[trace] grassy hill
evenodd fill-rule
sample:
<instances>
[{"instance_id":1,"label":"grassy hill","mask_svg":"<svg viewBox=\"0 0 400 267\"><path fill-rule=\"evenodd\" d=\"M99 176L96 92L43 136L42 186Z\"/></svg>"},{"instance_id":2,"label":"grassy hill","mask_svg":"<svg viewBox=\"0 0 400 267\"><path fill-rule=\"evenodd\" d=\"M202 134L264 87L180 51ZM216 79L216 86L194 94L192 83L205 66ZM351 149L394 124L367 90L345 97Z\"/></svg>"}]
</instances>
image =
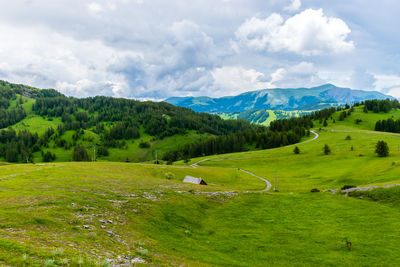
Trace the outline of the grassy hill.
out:
<instances>
[{"instance_id":1,"label":"grassy hill","mask_svg":"<svg viewBox=\"0 0 400 267\"><path fill-rule=\"evenodd\" d=\"M118 99L107 97L99 97L80 99L67 97L51 89L43 90L21 85L0 81L0 161L19 162L38 162L47 161L64 162L73 160L75 148L80 146L85 148L85 159L94 160L96 152L96 160L105 161L125 161L144 162L161 158L166 152L178 149L189 143L215 136L224 135L248 129L254 129L261 128L243 120L224 120L215 115L195 112L186 108L175 107L166 103L143 102L125 99ZM46 153L52 156L45 159Z\"/></svg>"},{"instance_id":2,"label":"grassy hill","mask_svg":"<svg viewBox=\"0 0 400 267\"><path fill-rule=\"evenodd\" d=\"M364 113L361 105L341 122L339 113L334 113L325 126L314 120L314 129L319 134L319 138L305 137L300 144L272 149L205 157L191 160L188 164L180 162L171 166L148 164L101 162L93 163L63 163L6 165L0 166L0 262L9 265L107 266L140 261L155 265L221 266L397 266L399 261L400 227L399 188L383 189L349 197L328 192L310 193L311 189L338 189L347 184L359 186L395 184L400 183L400 135L373 131L375 121L400 116L400 111L396 110L386 113ZM266 183L241 170L245 170L274 182L277 176L279 192L263 192ZM378 140L384 140L389 144L390 153L388 157L377 157L373 149ZM205 186L184 184L180 181L187 175L203 178L209 185ZM323 147L327 143L333 152L324 156ZM353 243L350 251L346 245L345 239ZM292 153L295 146L299 146L300 154ZM189 165L202 160L197 167Z\"/></svg>"}]
</instances>

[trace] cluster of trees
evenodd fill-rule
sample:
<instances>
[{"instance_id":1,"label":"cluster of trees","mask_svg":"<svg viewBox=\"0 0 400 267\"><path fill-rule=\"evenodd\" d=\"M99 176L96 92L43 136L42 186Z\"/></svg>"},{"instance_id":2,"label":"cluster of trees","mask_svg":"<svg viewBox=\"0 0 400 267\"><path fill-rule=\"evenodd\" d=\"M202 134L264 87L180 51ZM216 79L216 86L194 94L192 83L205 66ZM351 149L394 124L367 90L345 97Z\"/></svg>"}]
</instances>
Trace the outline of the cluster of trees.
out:
<instances>
[{"instance_id":1,"label":"cluster of trees","mask_svg":"<svg viewBox=\"0 0 400 267\"><path fill-rule=\"evenodd\" d=\"M33 134L28 131L20 131L17 133L12 129L8 129L0 131L0 157L4 157L8 162L16 162L20 161L27 162L31 162L33 158L32 153L40 150L40 140L37 134Z\"/></svg>"},{"instance_id":2,"label":"cluster of trees","mask_svg":"<svg viewBox=\"0 0 400 267\"><path fill-rule=\"evenodd\" d=\"M396 120L390 118L386 120L380 120L376 122L375 127L375 131L390 132L396 133L400 133L400 119Z\"/></svg>"},{"instance_id":3,"label":"cluster of trees","mask_svg":"<svg viewBox=\"0 0 400 267\"><path fill-rule=\"evenodd\" d=\"M16 91L12 88L8 87L6 83L2 81L0 81L0 128L5 128L16 123L20 121L26 117L26 113L22 107L18 105L16 108L10 109L9 110L10 104L10 100L16 100ZM16 103L19 104L19 102Z\"/></svg>"},{"instance_id":4,"label":"cluster of trees","mask_svg":"<svg viewBox=\"0 0 400 267\"><path fill-rule=\"evenodd\" d=\"M22 120L26 117L26 113L24 109L21 107L19 107L14 109L8 110L1 108L0 109L0 128L5 128L18 122Z\"/></svg>"},{"instance_id":5,"label":"cluster of trees","mask_svg":"<svg viewBox=\"0 0 400 267\"><path fill-rule=\"evenodd\" d=\"M367 100L361 103L365 105L364 112L372 111L376 113L380 112L384 112L386 113L392 110L392 109L396 109L400 108L400 104L398 100L392 100L386 99L388 100Z\"/></svg>"},{"instance_id":6,"label":"cluster of trees","mask_svg":"<svg viewBox=\"0 0 400 267\"><path fill-rule=\"evenodd\" d=\"M222 136L215 137L211 137L207 139L198 141L194 143L186 145L182 149L165 153L162 159L169 162L180 160L186 160L190 158L209 155L239 152L245 151L252 147L264 149L278 147L298 143L302 137L306 134L306 130L303 128L298 128L297 132L292 130L288 132L270 131L258 131L250 130Z\"/></svg>"},{"instance_id":7,"label":"cluster of trees","mask_svg":"<svg viewBox=\"0 0 400 267\"><path fill-rule=\"evenodd\" d=\"M76 161L90 161L91 159L85 147L86 146L79 145L75 146L73 153L73 160Z\"/></svg>"},{"instance_id":8,"label":"cluster of trees","mask_svg":"<svg viewBox=\"0 0 400 267\"><path fill-rule=\"evenodd\" d=\"M46 151L48 152L42 152L42 161L45 162L51 162L55 160L56 159L56 155L55 154L50 152L51 151Z\"/></svg>"}]
</instances>

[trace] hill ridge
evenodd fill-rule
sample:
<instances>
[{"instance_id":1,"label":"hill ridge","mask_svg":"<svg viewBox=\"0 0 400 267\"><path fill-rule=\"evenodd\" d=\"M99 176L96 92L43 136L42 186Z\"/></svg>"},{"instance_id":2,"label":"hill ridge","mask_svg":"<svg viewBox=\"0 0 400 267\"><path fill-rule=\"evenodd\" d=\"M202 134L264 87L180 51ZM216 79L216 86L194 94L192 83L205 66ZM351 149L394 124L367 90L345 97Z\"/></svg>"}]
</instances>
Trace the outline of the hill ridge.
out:
<instances>
[{"instance_id":1,"label":"hill ridge","mask_svg":"<svg viewBox=\"0 0 400 267\"><path fill-rule=\"evenodd\" d=\"M355 90L348 88L341 88L329 83L320 86L308 88L303 87L299 88L285 88L265 89L246 92L233 96L227 96L215 98L205 96L197 97L172 97L165 100L165 102L178 106L187 107L199 112L217 113L220 112L243 112L251 110L263 110L261 109L290 111L297 110L309 111L338 105L352 103L372 99L395 99L392 97L376 91L371 91Z\"/></svg>"}]
</instances>

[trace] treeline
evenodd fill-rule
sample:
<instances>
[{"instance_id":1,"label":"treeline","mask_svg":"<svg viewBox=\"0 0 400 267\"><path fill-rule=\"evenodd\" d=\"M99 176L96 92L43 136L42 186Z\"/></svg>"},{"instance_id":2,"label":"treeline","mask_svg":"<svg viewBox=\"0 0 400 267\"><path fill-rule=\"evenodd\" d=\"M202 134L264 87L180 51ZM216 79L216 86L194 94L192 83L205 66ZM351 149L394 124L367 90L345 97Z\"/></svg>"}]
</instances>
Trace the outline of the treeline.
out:
<instances>
[{"instance_id":1,"label":"treeline","mask_svg":"<svg viewBox=\"0 0 400 267\"><path fill-rule=\"evenodd\" d=\"M18 107L18 108L10 110L8 110L0 108L0 129L3 128L5 128L12 125L17 123L22 120L26 117L26 113L24 109L22 107Z\"/></svg>"},{"instance_id":2,"label":"treeline","mask_svg":"<svg viewBox=\"0 0 400 267\"><path fill-rule=\"evenodd\" d=\"M388 100L367 100L361 103L365 105L364 112L372 111L376 113L383 112L387 113L391 111L392 109L396 109L400 108L400 104L398 100L392 100L386 99Z\"/></svg>"},{"instance_id":3,"label":"treeline","mask_svg":"<svg viewBox=\"0 0 400 267\"><path fill-rule=\"evenodd\" d=\"M198 141L194 143L186 145L181 149L165 153L162 159L168 162L172 162L180 160L184 160L196 157L245 151L254 148L266 149L279 147L297 143L299 142L301 138L309 132L302 128L298 127L294 131L286 132L264 131L258 132L253 130L249 130L228 135L215 137L211 137L207 139Z\"/></svg>"},{"instance_id":4,"label":"treeline","mask_svg":"<svg viewBox=\"0 0 400 267\"><path fill-rule=\"evenodd\" d=\"M400 119L396 120L390 118L386 120L381 120L377 121L375 127L375 131L390 132L396 133L400 133Z\"/></svg>"},{"instance_id":5,"label":"treeline","mask_svg":"<svg viewBox=\"0 0 400 267\"><path fill-rule=\"evenodd\" d=\"M19 100L17 103L17 107L9 110L10 104L10 100L16 100L16 88L8 86L6 82L0 81L0 129L5 128L18 122L25 118L26 116L25 110L19 105Z\"/></svg>"},{"instance_id":6,"label":"treeline","mask_svg":"<svg viewBox=\"0 0 400 267\"><path fill-rule=\"evenodd\" d=\"M22 160L24 162L31 162L33 158L32 153L40 151L41 141L37 134L33 134L28 131L19 131L18 134L12 129L9 129L0 131L0 157L4 157L7 162L17 162Z\"/></svg>"}]
</instances>

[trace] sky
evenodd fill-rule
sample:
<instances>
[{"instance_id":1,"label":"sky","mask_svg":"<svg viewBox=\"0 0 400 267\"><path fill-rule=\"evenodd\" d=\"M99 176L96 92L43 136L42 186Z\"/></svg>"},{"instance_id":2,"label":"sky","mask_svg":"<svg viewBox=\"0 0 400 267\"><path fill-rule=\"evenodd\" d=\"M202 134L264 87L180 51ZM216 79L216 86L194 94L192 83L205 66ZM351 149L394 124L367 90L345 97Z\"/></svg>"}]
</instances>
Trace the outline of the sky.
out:
<instances>
[{"instance_id":1,"label":"sky","mask_svg":"<svg viewBox=\"0 0 400 267\"><path fill-rule=\"evenodd\" d=\"M98 0L14 0L0 2L0 79L15 83L22 83L41 88L54 88L68 96L83 97L101 95L159 101L174 96L202 96L219 97L239 94L248 91L270 88L287 88L310 87L330 83L343 87L365 90L375 90L400 98L400 35L398 29L400 22L400 0L338 0L332 1L318 0Z\"/></svg>"}]
</instances>

